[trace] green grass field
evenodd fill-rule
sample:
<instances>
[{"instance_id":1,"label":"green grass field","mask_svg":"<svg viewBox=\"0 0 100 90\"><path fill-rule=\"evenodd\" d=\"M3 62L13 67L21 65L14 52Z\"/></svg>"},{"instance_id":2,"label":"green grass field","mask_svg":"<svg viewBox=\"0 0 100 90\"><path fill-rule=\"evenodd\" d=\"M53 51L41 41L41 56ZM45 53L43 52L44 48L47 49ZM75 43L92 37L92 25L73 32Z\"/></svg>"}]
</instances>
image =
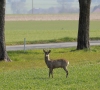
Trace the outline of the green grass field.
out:
<instances>
[{"instance_id":1,"label":"green grass field","mask_svg":"<svg viewBox=\"0 0 100 90\"><path fill-rule=\"evenodd\" d=\"M59 58L63 58L68 59L70 63L68 67L69 73L69 74L68 78L65 77L65 73L63 69L55 69L54 72L54 78L48 78L48 69L44 61L44 55L42 49L36 50L30 50L25 52L21 51L9 51L8 53L10 57L12 60L12 62L0 62L0 89L3 90L99 90L100 88L100 79L99 81L100 75L100 46L92 46L90 51L83 50L79 51L75 51L74 52L75 48L67 48L51 49L52 51L50 55L50 58L54 59Z\"/></svg>"},{"instance_id":2,"label":"green grass field","mask_svg":"<svg viewBox=\"0 0 100 90\"><path fill-rule=\"evenodd\" d=\"M0 62L0 90L99 90L100 88L100 79L99 81L100 75L100 46L92 46L90 51L85 50L75 51L75 48L67 48L51 49L52 51L50 55L50 58L55 59L59 58L63 58L68 59L70 63L68 67L69 73L69 74L68 78L65 77L65 73L63 69L55 69L54 72L54 78L48 78L48 69L44 61L44 55L42 49L33 50L29 50L25 52L23 51L8 51L9 56L12 60L12 62ZM23 44L23 41L25 37L27 42L27 43L31 44L32 43L41 43L60 42L71 41L75 41L77 37L78 25L78 21L6 21L5 32L6 40L6 44L9 45L19 44ZM100 27L99 25L100 21L91 21L90 26L90 35L91 39L100 39Z\"/></svg>"},{"instance_id":3,"label":"green grass field","mask_svg":"<svg viewBox=\"0 0 100 90\"><path fill-rule=\"evenodd\" d=\"M78 27L78 21L6 21L5 32L6 30L5 34L6 38L6 44L9 45L19 44L23 44L24 38L26 38L27 44L39 43L43 43L58 42L75 41L77 37ZM90 26L90 38L93 39L100 39L100 27L99 25L100 21L91 21Z\"/></svg>"}]
</instances>

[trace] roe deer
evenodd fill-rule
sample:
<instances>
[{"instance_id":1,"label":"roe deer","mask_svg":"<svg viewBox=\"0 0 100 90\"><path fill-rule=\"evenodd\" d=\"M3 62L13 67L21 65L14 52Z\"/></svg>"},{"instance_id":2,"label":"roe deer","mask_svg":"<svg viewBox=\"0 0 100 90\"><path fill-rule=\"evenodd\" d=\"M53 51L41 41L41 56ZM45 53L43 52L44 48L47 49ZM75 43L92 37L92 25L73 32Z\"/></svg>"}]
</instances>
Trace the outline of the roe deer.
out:
<instances>
[{"instance_id":1,"label":"roe deer","mask_svg":"<svg viewBox=\"0 0 100 90\"><path fill-rule=\"evenodd\" d=\"M69 64L69 61L68 61L64 59L50 60L49 55L49 54L51 51L52 50L45 51L43 48L44 55L45 53L44 59L45 57L45 62L47 66L49 69L49 77L50 79L50 75L51 73L53 79L53 69L56 68L63 68L66 72L66 79L68 75L67 65Z\"/></svg>"}]
</instances>

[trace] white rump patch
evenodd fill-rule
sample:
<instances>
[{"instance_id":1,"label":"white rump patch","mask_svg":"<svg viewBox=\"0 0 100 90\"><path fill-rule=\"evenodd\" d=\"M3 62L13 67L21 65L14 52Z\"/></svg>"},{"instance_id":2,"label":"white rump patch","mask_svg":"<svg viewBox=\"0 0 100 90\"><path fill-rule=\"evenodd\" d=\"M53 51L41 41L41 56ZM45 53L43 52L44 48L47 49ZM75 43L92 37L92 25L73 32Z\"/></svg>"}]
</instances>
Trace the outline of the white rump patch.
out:
<instances>
[{"instance_id":1,"label":"white rump patch","mask_svg":"<svg viewBox=\"0 0 100 90\"><path fill-rule=\"evenodd\" d=\"M68 60L68 64L69 66L69 62Z\"/></svg>"}]
</instances>

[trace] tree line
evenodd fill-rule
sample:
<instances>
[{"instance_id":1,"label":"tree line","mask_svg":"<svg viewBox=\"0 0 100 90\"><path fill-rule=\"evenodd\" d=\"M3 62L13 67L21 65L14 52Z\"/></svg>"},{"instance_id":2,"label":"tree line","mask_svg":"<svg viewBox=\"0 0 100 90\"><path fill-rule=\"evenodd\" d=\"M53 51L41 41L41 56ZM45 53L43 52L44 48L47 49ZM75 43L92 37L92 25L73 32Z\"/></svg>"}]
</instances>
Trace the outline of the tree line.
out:
<instances>
[{"instance_id":1,"label":"tree line","mask_svg":"<svg viewBox=\"0 0 100 90\"><path fill-rule=\"evenodd\" d=\"M53 3L51 3L51 7L49 2L52 2L53 0L50 1L50 0L47 0L45 1L45 0L30 0L30 1L27 0L6 0L7 1L7 8L9 8L8 10L6 10L7 13L13 13L13 14L30 14L30 13L34 13L34 14L41 13L42 14L42 13L72 13L72 12L77 13L80 10L77 8L76 3L78 2L78 0L54 0L54 2L56 2L56 4L54 3L55 5L53 5ZM98 5L100 3L100 0L92 0L93 5ZM48 6L48 8L44 8L45 5L43 4L43 2L45 3L45 2L48 2L47 4L49 3L49 5L46 5L46 6ZM35 3L40 1L41 3ZM30 3L30 7L28 7ZM40 5L40 7L37 6ZM29 3L27 3L28 1ZM93 6L95 8L95 6ZM11 9L10 11L9 9ZM33 5L32 5L33 2ZM57 4L57 3L59 3Z\"/></svg>"}]
</instances>

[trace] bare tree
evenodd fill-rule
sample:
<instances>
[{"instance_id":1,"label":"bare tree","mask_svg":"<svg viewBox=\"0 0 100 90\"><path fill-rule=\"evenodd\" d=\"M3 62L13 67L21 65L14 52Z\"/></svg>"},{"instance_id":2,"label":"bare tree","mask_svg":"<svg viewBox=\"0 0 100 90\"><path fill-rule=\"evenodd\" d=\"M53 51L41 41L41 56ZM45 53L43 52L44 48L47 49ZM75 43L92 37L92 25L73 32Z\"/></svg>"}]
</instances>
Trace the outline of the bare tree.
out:
<instances>
[{"instance_id":1,"label":"bare tree","mask_svg":"<svg viewBox=\"0 0 100 90\"><path fill-rule=\"evenodd\" d=\"M77 44L77 48L78 50L86 48L87 49L91 48L90 47L89 38L89 29L90 15L90 10L91 0L79 0L80 13L79 16L79 22L78 33Z\"/></svg>"},{"instance_id":2,"label":"bare tree","mask_svg":"<svg viewBox=\"0 0 100 90\"><path fill-rule=\"evenodd\" d=\"M5 23L5 4L6 0L0 0L0 61L4 60L5 61L10 61L10 57L9 59L6 49L5 40L5 27L4 29Z\"/></svg>"},{"instance_id":3,"label":"bare tree","mask_svg":"<svg viewBox=\"0 0 100 90\"><path fill-rule=\"evenodd\" d=\"M8 0L8 1L11 6L11 8L13 12L13 14L21 14L26 13L26 11L25 4L26 0Z\"/></svg>"},{"instance_id":4,"label":"bare tree","mask_svg":"<svg viewBox=\"0 0 100 90\"><path fill-rule=\"evenodd\" d=\"M57 2L61 5L61 9L60 12L63 13L65 12L65 6L68 6L66 4L68 0L57 0Z\"/></svg>"}]
</instances>

